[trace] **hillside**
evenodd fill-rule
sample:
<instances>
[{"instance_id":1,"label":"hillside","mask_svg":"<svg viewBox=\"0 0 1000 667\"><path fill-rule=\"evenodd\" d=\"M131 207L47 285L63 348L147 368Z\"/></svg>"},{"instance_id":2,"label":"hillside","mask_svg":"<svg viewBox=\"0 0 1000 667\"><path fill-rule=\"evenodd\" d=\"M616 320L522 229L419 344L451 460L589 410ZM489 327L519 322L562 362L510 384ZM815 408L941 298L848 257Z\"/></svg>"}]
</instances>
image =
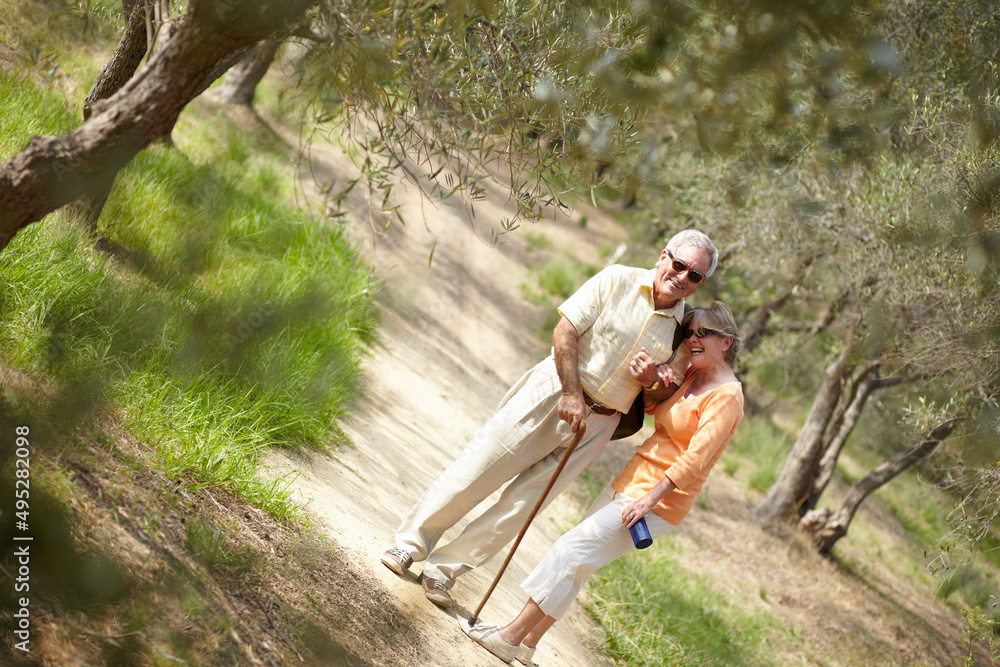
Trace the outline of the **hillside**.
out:
<instances>
[{"instance_id":1,"label":"hillside","mask_svg":"<svg viewBox=\"0 0 1000 667\"><path fill-rule=\"evenodd\" d=\"M0 573L5 620L1 660L23 664L384 665L471 666L501 664L461 634L457 621L477 607L502 558L464 577L454 593L460 607L447 613L425 600L415 575L398 578L377 562L401 517L483 423L512 382L548 351L547 329L556 297L537 298L537 271L547 263L571 261L596 270L630 237L611 215L585 206L489 241L509 203L507 192L492 189L470 217L468 209L422 198L414 183L399 183L397 198L407 224L383 225L360 187L350 194L343 217L310 221L343 231L359 249L361 266L383 284L376 298L382 321L378 341L365 349L361 396L341 426L347 438L322 443L328 450L267 449L265 474L302 506L297 518L279 518L224 485L164 466L161 444L131 433L127 423L143 406L108 405L91 424L55 428L60 396L46 375L0 363L0 422L7 433L31 419L33 440L34 525L59 547L34 563L40 584L32 608L32 655L15 653L11 562ZM715 471L691 517L666 541L627 559L606 576L634 584L634 604L644 610L661 601L641 585L645 571L663 568L675 574L678 625L709 625L732 643L742 665L961 665L968 651L961 617L934 595L937 582L923 571L922 546L877 498L871 499L831 559L819 556L799 534L763 531L751 514L761 495L723 465ZM346 182L355 172L339 146L317 143L302 157L292 119L224 107L204 97L188 107L174 131L172 148L154 146L137 172L166 160L204 166L212 150L238 175L254 160L247 146L269 145L275 166L252 166L272 190L259 195L292 200L309 213L321 210L318 182ZM482 616L487 623L504 621L519 609L525 597L517 586L552 541L581 515L595 489L621 466L643 433L607 448L583 478L537 519ZM603 650L627 639L632 628L615 625L603 580L584 595L535 655L539 665L587 667L615 664ZM74 108L89 76L114 45L109 34L71 58L53 91ZM106 262L121 283L139 282L132 257L115 247L80 245L76 251L90 267ZM24 70L44 87L50 62L24 65L25 45L0 44L0 71ZM722 664L710 653L664 645L662 665ZM272 97L286 84L281 68L273 68L264 91ZM1 533L10 545L14 527L8 504L3 504ZM64 217L52 216L45 229L71 227Z\"/></svg>"}]
</instances>

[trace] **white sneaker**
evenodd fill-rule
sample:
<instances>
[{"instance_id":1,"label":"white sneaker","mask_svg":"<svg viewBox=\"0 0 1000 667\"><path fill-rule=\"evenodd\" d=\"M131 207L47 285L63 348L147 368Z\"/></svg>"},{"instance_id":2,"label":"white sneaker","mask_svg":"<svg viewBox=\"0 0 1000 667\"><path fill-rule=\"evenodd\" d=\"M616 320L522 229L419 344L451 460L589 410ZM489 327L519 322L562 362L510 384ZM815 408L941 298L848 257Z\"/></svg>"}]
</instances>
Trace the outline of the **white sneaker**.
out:
<instances>
[{"instance_id":1,"label":"white sneaker","mask_svg":"<svg viewBox=\"0 0 1000 667\"><path fill-rule=\"evenodd\" d=\"M519 662L527 667L537 667L533 660L533 656L537 648L532 648L522 644L518 646L518 649L515 658Z\"/></svg>"},{"instance_id":2,"label":"white sneaker","mask_svg":"<svg viewBox=\"0 0 1000 667\"><path fill-rule=\"evenodd\" d=\"M460 624L463 631L472 639L506 663L511 663L515 658L520 647L509 644L501 638L498 626L479 623L470 628L468 619L461 619Z\"/></svg>"}]
</instances>

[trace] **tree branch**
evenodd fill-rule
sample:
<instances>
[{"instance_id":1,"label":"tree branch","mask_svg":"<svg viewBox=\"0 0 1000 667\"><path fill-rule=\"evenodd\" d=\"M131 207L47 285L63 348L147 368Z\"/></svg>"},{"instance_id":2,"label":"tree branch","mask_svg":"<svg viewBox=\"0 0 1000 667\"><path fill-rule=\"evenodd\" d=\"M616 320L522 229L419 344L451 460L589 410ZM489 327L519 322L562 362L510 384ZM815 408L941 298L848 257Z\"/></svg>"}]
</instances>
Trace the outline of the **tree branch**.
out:
<instances>
[{"instance_id":1,"label":"tree branch","mask_svg":"<svg viewBox=\"0 0 1000 667\"><path fill-rule=\"evenodd\" d=\"M830 517L828 511L805 516L800 524L805 528L813 530L816 543L821 553L828 553L839 539L845 535L857 510L867 496L901 473L932 453L944 439L951 434L963 418L958 416L952 416L940 422L926 432L923 437L906 449L884 462L855 484L847 493L840 509Z\"/></svg>"}]
</instances>

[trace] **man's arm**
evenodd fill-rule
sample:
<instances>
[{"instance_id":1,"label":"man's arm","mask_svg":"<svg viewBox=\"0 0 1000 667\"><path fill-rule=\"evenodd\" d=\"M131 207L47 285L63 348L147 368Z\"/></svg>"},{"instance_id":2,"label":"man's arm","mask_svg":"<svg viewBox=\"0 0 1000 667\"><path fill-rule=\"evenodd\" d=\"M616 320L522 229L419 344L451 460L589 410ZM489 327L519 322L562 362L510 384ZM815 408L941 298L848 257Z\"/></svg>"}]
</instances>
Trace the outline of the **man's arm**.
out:
<instances>
[{"instance_id":1,"label":"man's arm","mask_svg":"<svg viewBox=\"0 0 1000 667\"><path fill-rule=\"evenodd\" d=\"M646 405L654 405L662 402L670 398L680 386L673 383L672 376L661 373L659 383L655 389L643 388L643 395Z\"/></svg>"},{"instance_id":2,"label":"man's arm","mask_svg":"<svg viewBox=\"0 0 1000 667\"><path fill-rule=\"evenodd\" d=\"M571 432L575 433L579 424L586 417L586 406L583 396L583 390L579 375L578 355L579 335L577 328L563 315L555 328L553 335L554 357L558 375L562 386L562 397L558 407L559 417L570 424Z\"/></svg>"}]
</instances>

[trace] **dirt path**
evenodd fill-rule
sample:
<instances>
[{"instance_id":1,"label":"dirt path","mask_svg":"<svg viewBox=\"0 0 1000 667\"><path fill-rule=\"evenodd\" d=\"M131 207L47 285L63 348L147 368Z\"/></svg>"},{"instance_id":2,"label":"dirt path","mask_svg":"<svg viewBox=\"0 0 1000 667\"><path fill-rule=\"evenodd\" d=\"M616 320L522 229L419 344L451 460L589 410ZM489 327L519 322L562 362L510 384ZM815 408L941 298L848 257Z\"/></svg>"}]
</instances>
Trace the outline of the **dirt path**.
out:
<instances>
[{"instance_id":1,"label":"dirt path","mask_svg":"<svg viewBox=\"0 0 1000 667\"><path fill-rule=\"evenodd\" d=\"M408 578L399 578L379 563L379 555L393 544L393 533L406 512L442 470L453 461L519 375L549 352L540 333L547 312L524 301L521 284L528 282L527 265L542 258L541 251L528 251L524 233L508 236L499 247L489 247L490 228L504 215L494 204L477 204L477 219L472 225L462 209L428 206L411 186L403 194L407 226L395 224L384 233L373 233L359 214L350 230L385 284L379 299L383 309L382 346L364 364L367 399L346 427L354 445L339 449L332 458L314 457L297 483L296 497L322 522L356 571L371 576L369 585L384 587L396 598L418 636L400 637L399 641L423 647L427 665L496 665L499 661L466 638L458 626L458 619L472 614L491 582L507 551L460 580L453 592L459 607L446 613L426 600L417 581L421 564L415 564ZM527 598L517 585L555 539L580 516L580 507L564 495L536 520L481 617L487 622L499 622L515 614ZM608 664L589 648L595 635L592 621L578 607L559 625L535 656L541 664L586 666ZM534 226L531 232L551 236L559 248L589 263L600 263L596 246L624 240L624 232L602 220L583 227L566 217ZM314 163L342 173L348 169L334 153L314 154ZM303 464L277 455L271 464L286 471ZM401 656L401 664L413 664Z\"/></svg>"}]
</instances>

